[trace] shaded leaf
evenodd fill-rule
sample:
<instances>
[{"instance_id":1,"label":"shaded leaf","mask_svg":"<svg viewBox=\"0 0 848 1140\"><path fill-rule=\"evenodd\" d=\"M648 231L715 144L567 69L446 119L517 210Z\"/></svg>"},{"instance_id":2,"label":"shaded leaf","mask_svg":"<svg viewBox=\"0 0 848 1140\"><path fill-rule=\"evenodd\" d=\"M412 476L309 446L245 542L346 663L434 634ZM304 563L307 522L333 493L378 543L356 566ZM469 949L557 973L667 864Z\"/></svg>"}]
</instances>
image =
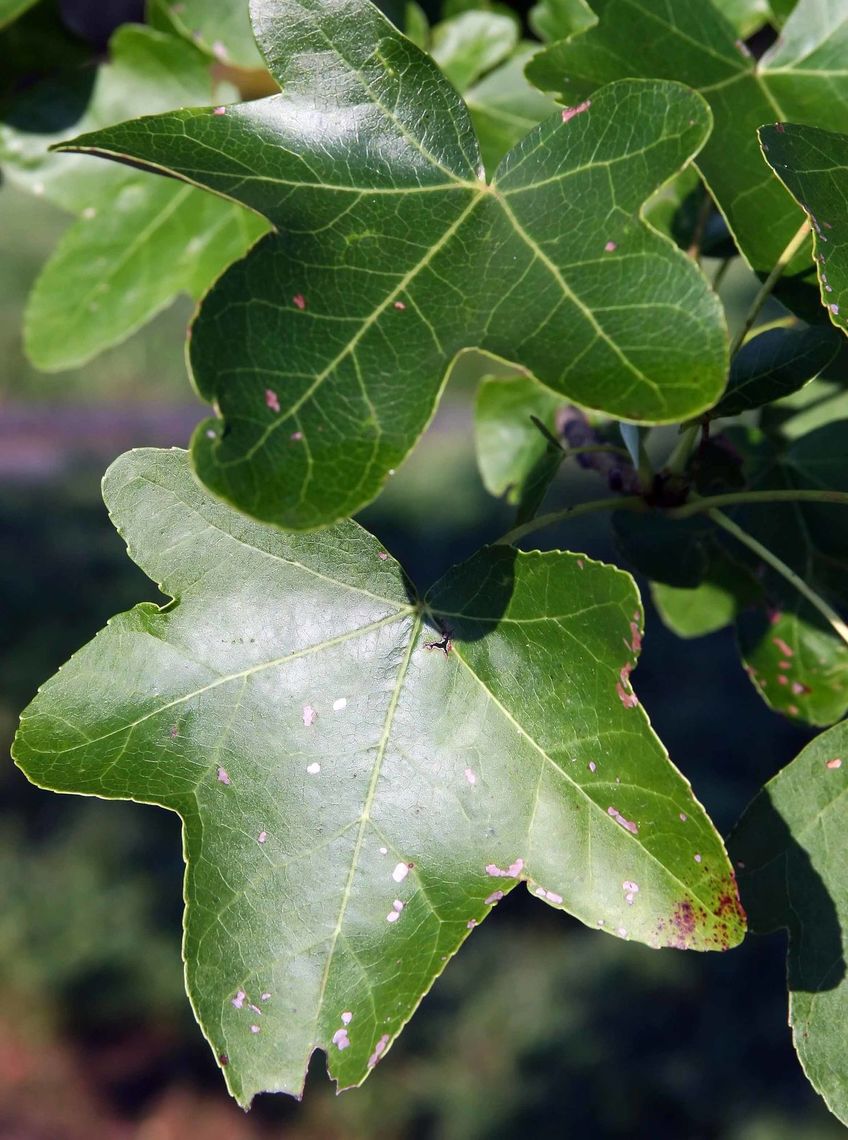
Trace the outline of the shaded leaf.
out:
<instances>
[{"instance_id":1,"label":"shaded leaf","mask_svg":"<svg viewBox=\"0 0 848 1140\"><path fill-rule=\"evenodd\" d=\"M557 41L586 30L597 23L597 18L586 0L541 0L529 11L529 24L542 41Z\"/></svg>"},{"instance_id":2,"label":"shaded leaf","mask_svg":"<svg viewBox=\"0 0 848 1140\"><path fill-rule=\"evenodd\" d=\"M848 135L792 124L761 128L760 137L765 158L778 177L807 213L813 229L813 245L822 301L834 325L848 334L848 190ZM848 37L844 50L848 51Z\"/></svg>"},{"instance_id":3,"label":"shaded leaf","mask_svg":"<svg viewBox=\"0 0 848 1140\"><path fill-rule=\"evenodd\" d=\"M765 606L739 619L739 642L753 682L771 707L785 714L822 725L840 718L848 708L848 647L816 610L803 600L795 588L782 577L764 566L756 567L764 589ZM848 533L844 506L813 503L772 503L741 508L734 512L735 521L773 552L827 602L841 612L848 612ZM756 489L848 490L848 456L845 449L846 421L836 422L809 433L782 450L773 443L737 431L732 438L748 456L751 488Z\"/></svg>"},{"instance_id":4,"label":"shaded leaf","mask_svg":"<svg viewBox=\"0 0 848 1140\"><path fill-rule=\"evenodd\" d=\"M843 723L818 736L784 769L768 783L746 811L729 840L752 929L763 934L786 928L789 936L788 961L789 1017L795 1047L807 1077L841 1122L848 1124L848 1069L845 1062L844 1027L848 1018L848 989L845 960L845 930L848 923L848 882L844 873L848 854L848 830L845 826L844 802L848 775L848 724Z\"/></svg>"},{"instance_id":5,"label":"shaded leaf","mask_svg":"<svg viewBox=\"0 0 848 1140\"><path fill-rule=\"evenodd\" d=\"M214 199L192 187L150 177L149 173L126 166L96 169L81 156L48 154L49 143L67 133L75 118L79 127L97 127L144 109L207 101L213 93L207 65L197 49L150 29L126 25L111 40L111 62L99 70L92 90L90 74L81 73L31 89L10 107L0 131L0 154L11 179L81 216L65 234L34 285L25 316L25 347L35 365L49 371L77 366L131 334L183 291L198 298L221 272L268 228L264 221L235 204Z\"/></svg>"},{"instance_id":6,"label":"shaded leaf","mask_svg":"<svg viewBox=\"0 0 848 1140\"><path fill-rule=\"evenodd\" d=\"M535 416L553 433L556 429L555 421L557 408L561 406L561 401L529 378L519 375L502 377L485 377L479 386L475 410L475 440L478 462L484 485L491 494L498 497L505 495L511 504L516 505L521 501L526 481L551 446L532 421L531 416Z\"/></svg>"},{"instance_id":7,"label":"shaded leaf","mask_svg":"<svg viewBox=\"0 0 848 1140\"><path fill-rule=\"evenodd\" d=\"M672 586L693 588L702 582L707 568L707 553L714 527L703 515L680 520L671 519L659 511L635 512L623 510L613 512L611 518L613 534L618 552L627 564L653 581L662 582Z\"/></svg>"},{"instance_id":8,"label":"shaded leaf","mask_svg":"<svg viewBox=\"0 0 848 1140\"><path fill-rule=\"evenodd\" d=\"M38 0L0 0L0 29L16 20L25 12L35 4Z\"/></svg>"},{"instance_id":9,"label":"shaded leaf","mask_svg":"<svg viewBox=\"0 0 848 1140\"><path fill-rule=\"evenodd\" d=\"M194 435L193 458L199 475L215 492L257 517L291 528L314 528L351 513L373 498L424 429L439 397L445 370L459 349L476 346L513 361L568 398L628 420L666 422L708 407L724 384L726 351L723 312L696 266L639 218L644 200L688 161L709 132L709 114L700 97L676 84L629 81L598 94L585 112L565 121L557 114L529 133L501 163L492 186L482 182L479 148L464 105L436 67L364 0L336 8L293 0L256 0L253 9L258 41L284 93L217 114L193 110L144 119L76 139L72 149L133 158L238 199L269 218L277 229L221 278L206 298L193 328L190 361L198 391L220 409L222 420L206 420Z\"/></svg>"},{"instance_id":10,"label":"shaded leaf","mask_svg":"<svg viewBox=\"0 0 848 1140\"><path fill-rule=\"evenodd\" d=\"M264 65L256 45L250 21L248 0L148 0L149 16L152 23L161 21L219 61L243 68L260 68Z\"/></svg>"},{"instance_id":11,"label":"shaded leaf","mask_svg":"<svg viewBox=\"0 0 848 1140\"><path fill-rule=\"evenodd\" d=\"M771 329L748 340L733 358L727 389L719 402L709 413L710 418L731 417L772 402L800 389L830 364L841 347L838 337L823 329Z\"/></svg>"},{"instance_id":12,"label":"shaded leaf","mask_svg":"<svg viewBox=\"0 0 848 1140\"><path fill-rule=\"evenodd\" d=\"M826 726L840 719L848 708L848 649L818 612L795 592L771 584L772 608L763 606L740 613L737 622L737 638L747 673L758 692L773 710L793 719L798 719L817 726Z\"/></svg>"},{"instance_id":13,"label":"shaded leaf","mask_svg":"<svg viewBox=\"0 0 848 1140\"><path fill-rule=\"evenodd\" d=\"M693 588L682 588L655 581L651 585L652 596L663 623L681 638L701 637L730 625L745 608L761 597L761 588L748 569L731 559L715 542L708 550L705 569L699 584Z\"/></svg>"},{"instance_id":14,"label":"shaded leaf","mask_svg":"<svg viewBox=\"0 0 848 1140\"><path fill-rule=\"evenodd\" d=\"M325 1049L331 1073L344 1087L361 1082L389 1046L445 964L500 897L524 879L533 893L591 925L656 946L723 949L742 938L744 923L721 841L649 726L628 681L640 647L642 614L635 585L623 572L576 555L488 548L454 569L420 602L398 565L352 521L318 535L292 536L250 520L217 501L195 481L184 452L135 451L117 460L104 480L105 499L134 559L174 600L161 609L147 602L116 618L46 684L23 716L13 755L32 781L55 789L159 804L179 813L184 821L187 982L195 1010L235 1095L244 1104L259 1090L300 1091L311 1050Z\"/></svg>"},{"instance_id":15,"label":"shaded leaf","mask_svg":"<svg viewBox=\"0 0 848 1140\"><path fill-rule=\"evenodd\" d=\"M746 39L770 21L771 13L768 0L713 0L715 6L742 39Z\"/></svg>"},{"instance_id":16,"label":"shaded leaf","mask_svg":"<svg viewBox=\"0 0 848 1140\"><path fill-rule=\"evenodd\" d=\"M443 72L459 92L463 92L477 80L507 59L518 44L519 30L514 19L495 12L471 10L435 25L431 32L430 53Z\"/></svg>"},{"instance_id":17,"label":"shaded leaf","mask_svg":"<svg viewBox=\"0 0 848 1140\"><path fill-rule=\"evenodd\" d=\"M541 422L553 436L556 431L556 413L562 402L531 379L521 375L504 378L486 377L479 385L475 411L475 441L479 467L485 488L495 496L505 495L508 502L518 507L516 523L521 523L534 516L562 462L564 450L543 435L531 417Z\"/></svg>"},{"instance_id":18,"label":"shaded leaf","mask_svg":"<svg viewBox=\"0 0 848 1140\"><path fill-rule=\"evenodd\" d=\"M556 110L556 104L528 82L524 74L524 66L534 50L530 45L523 45L503 64L463 93L479 141L482 159L486 169L494 169L512 147L524 137L530 130Z\"/></svg>"},{"instance_id":19,"label":"shaded leaf","mask_svg":"<svg viewBox=\"0 0 848 1140\"><path fill-rule=\"evenodd\" d=\"M733 27L709 0L595 0L593 7L600 21L595 28L541 51L528 65L528 76L543 89L559 93L569 103L577 103L602 84L624 76L645 76L680 80L701 91L712 108L716 126L697 163L743 254L757 272L769 273L796 230L799 221L790 201L763 164L756 136L757 127L776 119L809 122L835 128L843 124L848 113L848 27L841 4L821 4L820 0L799 0L778 41L758 62L750 56ZM809 262L808 250L802 250L791 264L790 273L802 274Z\"/></svg>"}]
</instances>

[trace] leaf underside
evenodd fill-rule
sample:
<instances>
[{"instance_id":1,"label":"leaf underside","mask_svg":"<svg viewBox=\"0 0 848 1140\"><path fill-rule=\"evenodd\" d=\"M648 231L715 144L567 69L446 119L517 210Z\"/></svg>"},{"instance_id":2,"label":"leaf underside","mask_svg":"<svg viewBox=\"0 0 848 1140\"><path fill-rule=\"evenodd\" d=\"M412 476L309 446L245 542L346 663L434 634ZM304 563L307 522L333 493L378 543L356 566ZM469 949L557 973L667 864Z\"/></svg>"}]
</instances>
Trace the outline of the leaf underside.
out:
<instances>
[{"instance_id":1,"label":"leaf underside","mask_svg":"<svg viewBox=\"0 0 848 1140\"><path fill-rule=\"evenodd\" d=\"M190 364L198 391L221 415L200 425L191 446L201 480L219 495L256 517L295 529L312 529L353 513L372 498L411 448L434 412L448 367L459 351L474 346L517 363L559 394L627 420L667 423L706 409L718 396L726 376L726 334L721 306L695 265L641 219L643 203L698 152L710 132L710 113L700 97L677 83L629 80L598 93L580 115L550 117L528 134L503 160L490 184L483 181L479 147L465 105L428 57L408 41L366 0L334 6L314 0L254 0L252 12L257 39L282 94L240 106L179 112L138 120L75 139L68 148L140 162L249 205L276 227L208 293L191 333Z\"/></svg>"},{"instance_id":2,"label":"leaf underside","mask_svg":"<svg viewBox=\"0 0 848 1140\"><path fill-rule=\"evenodd\" d=\"M105 478L104 497L132 556L174 601L162 608L147 603L117 617L46 684L22 718L13 756L32 782L51 789L158 804L179 813L184 822L186 983L200 1023L240 1103L265 1090L300 1093L311 1051L325 1049L331 1074L343 1088L361 1082L391 1043L449 959L503 894L524 880L531 891L596 928L658 947L724 949L741 939L745 923L721 840L649 726L628 681L640 647L642 612L634 582L626 573L575 555L488 548L454 569L421 601L395 561L352 521L315 535L292 536L247 519L212 497L192 476L186 452L132 451L114 464Z\"/></svg>"},{"instance_id":3,"label":"leaf underside","mask_svg":"<svg viewBox=\"0 0 848 1140\"><path fill-rule=\"evenodd\" d=\"M848 851L844 806L848 773L848 725L842 723L821 734L763 789L744 814L728 843L739 870L740 884L753 931L763 934L785 928L789 935L788 962L789 1016L795 1048L808 1079L840 1121L848 1125L848 1081L844 1061L844 1030L848 1014L848 986L846 982L845 931L848 920L848 894L844 872Z\"/></svg>"}]
</instances>

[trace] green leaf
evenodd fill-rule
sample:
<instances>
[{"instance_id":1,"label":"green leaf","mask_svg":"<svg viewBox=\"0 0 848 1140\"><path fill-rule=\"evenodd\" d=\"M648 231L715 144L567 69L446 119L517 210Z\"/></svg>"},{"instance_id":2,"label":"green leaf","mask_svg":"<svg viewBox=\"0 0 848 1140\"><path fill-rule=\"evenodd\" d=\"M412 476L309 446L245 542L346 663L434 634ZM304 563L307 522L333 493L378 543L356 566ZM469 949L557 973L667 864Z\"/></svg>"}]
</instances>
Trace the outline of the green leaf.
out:
<instances>
[{"instance_id":1,"label":"green leaf","mask_svg":"<svg viewBox=\"0 0 848 1140\"><path fill-rule=\"evenodd\" d=\"M726 336L721 305L694 264L641 221L642 203L695 154L709 131L709 112L700 97L677 85L632 80L600 92L583 114L547 119L508 154L490 186L482 181L478 145L464 105L433 63L398 33L367 0L354 0L338 8L306 5L304 0L257 0L253 9L258 41L284 93L217 114L194 110L143 119L76 139L70 148L140 161L235 198L268 217L276 229L222 277L206 298L193 328L190 361L198 391L220 409L222 419L203 422L193 440L193 457L199 476L218 494L257 517L296 529L317 527L352 513L374 497L425 428L438 401L446 368L461 349L476 346L514 362L569 399L631 421L667 422L696 413L713 403L726 379Z\"/></svg>"},{"instance_id":2,"label":"green leaf","mask_svg":"<svg viewBox=\"0 0 848 1140\"><path fill-rule=\"evenodd\" d=\"M570 104L577 104L603 83L628 75L680 80L702 92L712 108L716 127L696 162L744 255L755 270L768 274L798 227L797 215L780 185L770 178L757 143L756 128L775 119L811 122L823 127L839 128L848 116L848 27L841 4L823 4L818 0L800 0L777 42L758 62L749 55L730 22L707 0L595 0L593 7L600 21L594 29L541 51L528 65L528 77L545 90L557 92ZM801 273L809 261L804 249L791 264L791 273Z\"/></svg>"},{"instance_id":3,"label":"green leaf","mask_svg":"<svg viewBox=\"0 0 848 1140\"><path fill-rule=\"evenodd\" d=\"M769 5L773 22L777 28L781 28L792 13L798 0L769 0Z\"/></svg>"},{"instance_id":4,"label":"green leaf","mask_svg":"<svg viewBox=\"0 0 848 1140\"><path fill-rule=\"evenodd\" d=\"M15 21L20 16L29 9L33 7L37 0L0 0L0 28L1 28Z\"/></svg>"},{"instance_id":5,"label":"green leaf","mask_svg":"<svg viewBox=\"0 0 848 1140\"><path fill-rule=\"evenodd\" d=\"M848 846L844 809L848 763L848 724L843 723L818 736L782 771L768 783L746 811L729 841L752 930L762 934L782 929L789 931L788 964L789 1016L794 1044L806 1076L841 1122L848 1124L848 1068L845 1061L844 1028L848 1018L848 994L843 933L848 923L848 881L845 874Z\"/></svg>"},{"instance_id":6,"label":"green leaf","mask_svg":"<svg viewBox=\"0 0 848 1140\"><path fill-rule=\"evenodd\" d=\"M544 41L556 41L584 31L597 24L597 18L586 0L541 0L529 11L529 22L533 31Z\"/></svg>"},{"instance_id":7,"label":"green leaf","mask_svg":"<svg viewBox=\"0 0 848 1140\"><path fill-rule=\"evenodd\" d=\"M746 39L770 21L771 13L768 0L712 0L715 6L742 39Z\"/></svg>"},{"instance_id":8,"label":"green leaf","mask_svg":"<svg viewBox=\"0 0 848 1140\"><path fill-rule=\"evenodd\" d=\"M23 338L28 356L41 369L51 371L74 367L91 359L105 348L119 342L146 323L182 291L198 299L222 270L266 229L261 220L239 208L218 201L187 186L153 182L145 175L127 180L105 205L88 207L81 218L64 235L36 281L27 303Z\"/></svg>"},{"instance_id":9,"label":"green leaf","mask_svg":"<svg viewBox=\"0 0 848 1140\"><path fill-rule=\"evenodd\" d=\"M748 569L735 562L716 543L709 548L706 565L700 584L693 588L682 588L655 581L651 585L652 596L663 623L681 638L694 638L706 635L732 624L744 608L761 597L761 588Z\"/></svg>"},{"instance_id":10,"label":"green leaf","mask_svg":"<svg viewBox=\"0 0 848 1140\"><path fill-rule=\"evenodd\" d=\"M817 611L812 608L784 578L760 566L767 607L742 615L738 627L740 646L754 684L773 709L820 726L838 720L848 709L848 647ZM734 514L735 521L773 552L825 600L842 612L848 611L848 543L844 507L814 503L771 503L738 509ZM848 458L845 451L846 421L836 421L802 437L782 451L767 440L757 443L737 432L732 439L751 457L750 484L753 490L848 490Z\"/></svg>"},{"instance_id":11,"label":"green leaf","mask_svg":"<svg viewBox=\"0 0 848 1140\"><path fill-rule=\"evenodd\" d=\"M206 53L222 62L241 68L260 68L264 65L256 45L250 21L248 0L148 0L148 14L150 22L177 32L194 43Z\"/></svg>"},{"instance_id":12,"label":"green leaf","mask_svg":"<svg viewBox=\"0 0 848 1140\"><path fill-rule=\"evenodd\" d=\"M819 726L829 725L841 718L848 709L848 649L816 610L788 587L783 589L771 583L772 609L762 607L739 613L737 624L737 637L745 668L752 682L769 707L785 716Z\"/></svg>"},{"instance_id":13,"label":"green leaf","mask_svg":"<svg viewBox=\"0 0 848 1140\"><path fill-rule=\"evenodd\" d=\"M443 72L459 92L463 92L477 80L506 60L518 45L519 30L514 19L497 13L476 10L468 11L435 25L432 30L430 53Z\"/></svg>"},{"instance_id":14,"label":"green leaf","mask_svg":"<svg viewBox=\"0 0 848 1140\"><path fill-rule=\"evenodd\" d=\"M540 467L553 466L553 456L549 462L549 453L552 447L532 420L533 415L553 433L556 429L556 412L562 402L531 379L520 375L503 377L485 377L479 386L475 410L475 439L478 462L484 485L491 494L498 497L505 495L510 504L519 505ZM555 467L559 466L560 449L556 449Z\"/></svg>"},{"instance_id":15,"label":"green leaf","mask_svg":"<svg viewBox=\"0 0 848 1140\"><path fill-rule=\"evenodd\" d=\"M397 563L350 520L318 535L293 536L247 519L211 496L194 480L185 452L133 451L115 462L103 483L107 505L135 560L173 600L161 608L147 602L116 618L45 685L23 717L13 756L33 782L52 789L159 804L182 816L187 867L184 953L190 999L233 1092L244 1105L260 1090L300 1091L312 1049L325 1049L331 1073L343 1088L361 1082L388 1048L446 963L501 896L522 881L545 901L621 938L692 949L727 948L743 937L744 923L722 841L657 739L629 684L641 639L642 611L632 578L613 568L562 552L524 554L504 545L484 550L453 570L421 602Z\"/></svg>"},{"instance_id":16,"label":"green leaf","mask_svg":"<svg viewBox=\"0 0 848 1140\"><path fill-rule=\"evenodd\" d=\"M848 135L793 124L779 125L762 128L759 133L764 156L778 177L807 213L813 229L813 244L822 300L833 324L848 334L848 258L844 234L848 227Z\"/></svg>"},{"instance_id":17,"label":"green leaf","mask_svg":"<svg viewBox=\"0 0 848 1140\"><path fill-rule=\"evenodd\" d=\"M782 398L800 389L829 365L840 349L839 337L822 328L804 329L771 329L748 340L733 358L727 389L719 402L709 413L709 418L732 417Z\"/></svg>"},{"instance_id":18,"label":"green leaf","mask_svg":"<svg viewBox=\"0 0 848 1140\"><path fill-rule=\"evenodd\" d=\"M0 155L12 180L80 215L63 237L39 277L30 296L25 319L25 345L31 360L48 372L77 366L139 328L183 291L198 299L227 265L243 253L267 228L267 223L235 204L215 199L188 185L153 178L146 172L128 166L96 169L82 157L47 153L46 145L67 132L67 117L76 95L81 115L77 126L98 127L142 109L208 101L212 91L207 65L195 48L150 29L128 25L120 29L110 42L111 62L99 70L92 92L84 74L33 89L12 106L0 131Z\"/></svg>"},{"instance_id":19,"label":"green leaf","mask_svg":"<svg viewBox=\"0 0 848 1140\"><path fill-rule=\"evenodd\" d=\"M479 141L483 162L486 169L495 169L507 152L533 128L556 110L556 104L529 83L524 74L524 68L534 49L526 44L518 48L508 61L462 93Z\"/></svg>"}]
</instances>

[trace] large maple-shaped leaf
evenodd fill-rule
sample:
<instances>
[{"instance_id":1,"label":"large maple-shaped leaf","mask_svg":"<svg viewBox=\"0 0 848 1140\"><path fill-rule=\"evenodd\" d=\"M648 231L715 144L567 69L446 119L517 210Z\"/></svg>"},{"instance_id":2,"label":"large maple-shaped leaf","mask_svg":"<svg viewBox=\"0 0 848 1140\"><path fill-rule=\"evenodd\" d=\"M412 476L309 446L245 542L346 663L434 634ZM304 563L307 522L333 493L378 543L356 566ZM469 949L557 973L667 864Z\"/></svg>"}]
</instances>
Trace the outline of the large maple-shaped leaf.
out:
<instances>
[{"instance_id":1,"label":"large maple-shaped leaf","mask_svg":"<svg viewBox=\"0 0 848 1140\"><path fill-rule=\"evenodd\" d=\"M49 143L66 136L71 122L83 129L99 127L142 111L209 102L213 89L207 61L194 46L148 28L126 25L110 41L110 59L92 79L90 69L78 70L30 89L6 107L0 129L0 158L10 179L78 215L44 267L29 297L25 319L25 342L28 355L40 369L55 370L77 366L134 332L183 291L198 298L230 262L242 254L268 226L262 219L235 204L217 200L189 186L156 178L130 166L96 169L83 158L49 153Z\"/></svg>"},{"instance_id":2,"label":"large maple-shaped leaf","mask_svg":"<svg viewBox=\"0 0 848 1140\"><path fill-rule=\"evenodd\" d=\"M557 113L526 136L503 160L491 185L484 181L477 140L463 102L431 61L365 0L336 5L314 0L253 0L252 13L258 43L283 93L251 104L149 117L76 139L70 148L144 163L238 200L270 219L276 229L224 275L206 298L192 331L190 361L198 391L218 408L223 419L205 421L193 439L193 458L200 476L215 491L254 516L292 528L311 528L350 514L372 498L413 445L434 411L447 366L461 349L475 345L520 364L570 399L632 421L670 422L708 407L725 383L726 337L720 305L695 265L640 218L644 201L696 153L709 133L710 114L701 97L674 83L634 81L613 85L576 112Z\"/></svg>"},{"instance_id":3,"label":"large maple-shaped leaf","mask_svg":"<svg viewBox=\"0 0 848 1140\"><path fill-rule=\"evenodd\" d=\"M848 334L848 136L813 127L791 124L762 127L759 132L764 156L776 174L809 216L813 231L813 244L822 300L833 323Z\"/></svg>"},{"instance_id":4,"label":"large maple-shaped leaf","mask_svg":"<svg viewBox=\"0 0 848 1140\"><path fill-rule=\"evenodd\" d=\"M848 920L848 830L845 825L845 803L848 775L848 724L842 723L815 738L786 768L771 780L748 808L729 842L740 873L740 883L753 930L762 934L786 928L789 936L788 964L789 1014L794 1044L807 1077L831 1110L848 1125L848 1067L845 1056L845 1026L848 1019L848 982L846 978L845 943Z\"/></svg>"},{"instance_id":5,"label":"large maple-shaped leaf","mask_svg":"<svg viewBox=\"0 0 848 1140\"><path fill-rule=\"evenodd\" d=\"M545 89L560 93L569 102L579 101L601 84L625 76L646 76L680 80L701 91L713 110L716 126L697 163L746 258L755 270L768 273L798 227L797 210L762 161L756 131L762 124L786 119L839 129L848 114L848 13L843 3L800 0L777 41L759 61L750 56L726 17L708 0L592 0L599 23L584 33L550 46L531 61L527 75ZM800 273L808 253L803 250L791 265Z\"/></svg>"},{"instance_id":6,"label":"large maple-shaped leaf","mask_svg":"<svg viewBox=\"0 0 848 1140\"><path fill-rule=\"evenodd\" d=\"M52 789L160 804L182 815L187 866L185 943L187 983L198 1018L240 1102L263 1090L300 1091L312 1049L326 1049L331 1073L344 1087L361 1081L390 1045L446 962L500 898L523 880L539 898L615 935L659 946L723 949L741 939L745 923L721 840L649 726L628 679L639 649L642 613L634 582L626 573L575 555L488 548L453 570L422 601L379 542L350 521L316 535L292 536L246 518L208 494L193 478L185 452L138 451L119 459L105 478L105 498L134 559L175 600L161 609L149 602L119 616L45 685L23 717L13 754L30 779Z\"/></svg>"}]
</instances>

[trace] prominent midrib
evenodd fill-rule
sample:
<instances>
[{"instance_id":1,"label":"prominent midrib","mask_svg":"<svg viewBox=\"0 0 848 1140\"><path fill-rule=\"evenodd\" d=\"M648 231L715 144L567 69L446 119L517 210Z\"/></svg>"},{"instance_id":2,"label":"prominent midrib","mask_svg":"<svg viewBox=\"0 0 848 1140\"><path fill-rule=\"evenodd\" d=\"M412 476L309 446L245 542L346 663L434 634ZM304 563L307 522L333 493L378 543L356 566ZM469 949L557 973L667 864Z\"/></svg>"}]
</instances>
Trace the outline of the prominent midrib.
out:
<instances>
[{"instance_id":1,"label":"prominent midrib","mask_svg":"<svg viewBox=\"0 0 848 1140\"><path fill-rule=\"evenodd\" d=\"M435 243L429 247L425 254L403 277L361 324L354 335L332 360L316 376L312 383L296 402L287 407L273 423L269 424L251 447L235 459L223 463L217 462L219 468L234 467L250 461L265 444L272 434L285 425L313 396L321 386L354 351L367 333L394 302L446 246L483 199L488 196L487 191L481 188L461 213Z\"/></svg>"},{"instance_id":2,"label":"prominent midrib","mask_svg":"<svg viewBox=\"0 0 848 1140\"><path fill-rule=\"evenodd\" d=\"M424 620L419 613L410 632L409 641L391 696L368 787L359 820L359 826L350 864L350 868L343 892L336 924L330 939L316 1005L316 1010L313 1024L316 1028L322 1013L325 996L336 948L342 929L351 894L366 830L368 826L394 718L411 659Z\"/></svg>"},{"instance_id":3,"label":"prominent midrib","mask_svg":"<svg viewBox=\"0 0 848 1140\"><path fill-rule=\"evenodd\" d=\"M567 771L560 767L497 697L462 656L455 645L455 656L486 695L515 729L570 787L579 794L612 825L609 815L588 793L581 785L574 781ZM663 863L642 843L637 843L640 849L648 859L654 863L662 872L681 887L686 895L690 895L708 907L711 901L698 894L692 886L684 882L667 866Z\"/></svg>"},{"instance_id":4,"label":"prominent midrib","mask_svg":"<svg viewBox=\"0 0 848 1140\"><path fill-rule=\"evenodd\" d=\"M65 756L74 751L91 747L124 732L130 732L146 721L223 685L252 676L266 670L346 642L400 620L415 612L413 606L371 623L322 642L274 659L254 665L240 671L220 677L209 683L153 709L136 720L125 724L99 737L92 738L61 750L58 755ZM20 737L23 738L27 714L21 717ZM28 751L38 754L44 754L30 745ZM166 642L173 650L179 647Z\"/></svg>"},{"instance_id":5,"label":"prominent midrib","mask_svg":"<svg viewBox=\"0 0 848 1140\"><path fill-rule=\"evenodd\" d=\"M624 368L653 391L659 399L663 399L660 387L640 370L626 355L606 331L597 319L593 311L571 288L559 268L525 229L507 203L504 194L499 194L498 200L514 231L529 249L533 255L548 271L557 283L565 297L572 301L587 320L598 339L607 346L620 361Z\"/></svg>"}]
</instances>

